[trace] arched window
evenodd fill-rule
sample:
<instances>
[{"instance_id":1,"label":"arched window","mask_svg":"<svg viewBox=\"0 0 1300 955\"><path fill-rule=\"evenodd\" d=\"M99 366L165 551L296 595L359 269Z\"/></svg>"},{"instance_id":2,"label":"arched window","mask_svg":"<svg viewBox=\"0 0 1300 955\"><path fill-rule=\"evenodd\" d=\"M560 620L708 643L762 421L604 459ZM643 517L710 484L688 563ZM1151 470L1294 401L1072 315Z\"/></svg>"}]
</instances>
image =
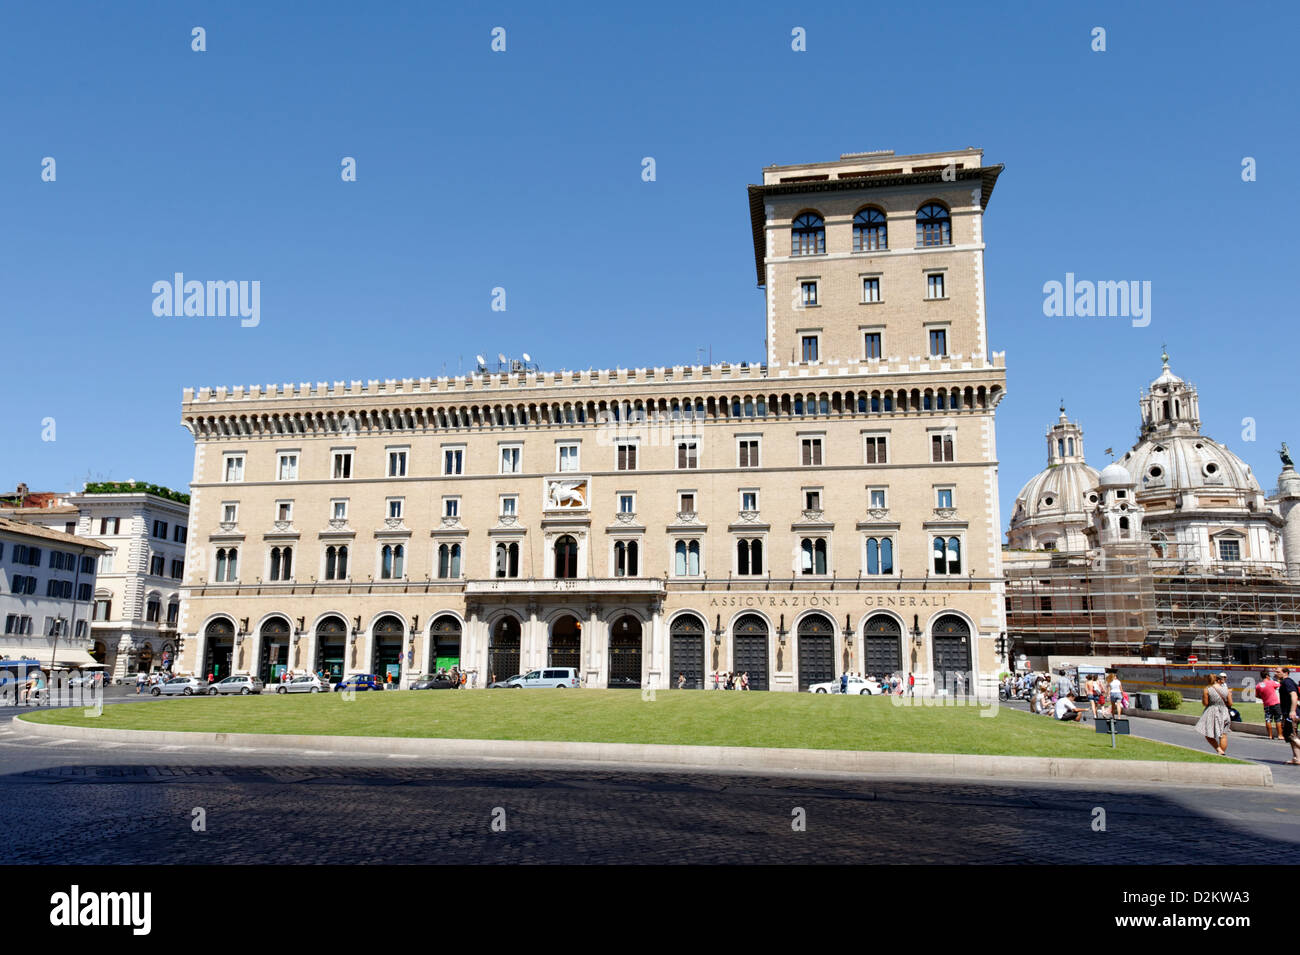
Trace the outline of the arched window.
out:
<instances>
[{"instance_id":1,"label":"arched window","mask_svg":"<svg viewBox=\"0 0 1300 955\"><path fill-rule=\"evenodd\" d=\"M892 539L870 537L867 541L867 575L892 575L893 569Z\"/></svg>"},{"instance_id":2,"label":"arched window","mask_svg":"<svg viewBox=\"0 0 1300 955\"><path fill-rule=\"evenodd\" d=\"M332 545L326 548L325 573L325 580L346 580L348 575L348 545Z\"/></svg>"},{"instance_id":3,"label":"arched window","mask_svg":"<svg viewBox=\"0 0 1300 955\"><path fill-rule=\"evenodd\" d=\"M218 548L216 555L216 582L235 582L238 578L238 555L237 548Z\"/></svg>"},{"instance_id":4,"label":"arched window","mask_svg":"<svg viewBox=\"0 0 1300 955\"><path fill-rule=\"evenodd\" d=\"M404 575L404 545L384 545L381 552L381 579L401 579Z\"/></svg>"},{"instance_id":5,"label":"arched window","mask_svg":"<svg viewBox=\"0 0 1300 955\"><path fill-rule=\"evenodd\" d=\"M556 542L554 551L555 557L555 579L566 579L577 578L577 559L578 551L576 539L569 535L563 535Z\"/></svg>"},{"instance_id":6,"label":"arched window","mask_svg":"<svg viewBox=\"0 0 1300 955\"><path fill-rule=\"evenodd\" d=\"M616 541L614 548L614 573L616 577L636 577L638 572L638 545L636 541Z\"/></svg>"},{"instance_id":7,"label":"arched window","mask_svg":"<svg viewBox=\"0 0 1300 955\"><path fill-rule=\"evenodd\" d=\"M810 211L799 216L793 222L791 256L821 254L825 252L825 227L823 217Z\"/></svg>"},{"instance_id":8,"label":"arched window","mask_svg":"<svg viewBox=\"0 0 1300 955\"><path fill-rule=\"evenodd\" d=\"M678 540L675 544L674 554L675 558L675 573L679 576L697 576L700 572L700 544L698 540Z\"/></svg>"},{"instance_id":9,"label":"arched window","mask_svg":"<svg viewBox=\"0 0 1300 955\"><path fill-rule=\"evenodd\" d=\"M827 555L826 540L822 538L806 538L801 541L801 573L805 575L823 575L827 573Z\"/></svg>"},{"instance_id":10,"label":"arched window","mask_svg":"<svg viewBox=\"0 0 1300 955\"><path fill-rule=\"evenodd\" d=\"M763 571L762 539L745 540L740 538L737 542L737 575L761 575Z\"/></svg>"},{"instance_id":11,"label":"arched window","mask_svg":"<svg viewBox=\"0 0 1300 955\"><path fill-rule=\"evenodd\" d=\"M917 213L916 246L922 247L951 245L951 220L949 212L945 207L937 203L928 203L920 208Z\"/></svg>"},{"instance_id":12,"label":"arched window","mask_svg":"<svg viewBox=\"0 0 1300 955\"><path fill-rule=\"evenodd\" d=\"M292 547L272 547L270 558L270 571L269 580L274 581L286 581L292 579Z\"/></svg>"},{"instance_id":13,"label":"arched window","mask_svg":"<svg viewBox=\"0 0 1300 955\"><path fill-rule=\"evenodd\" d=\"M519 544L515 542L499 542L495 549L495 577L500 578L517 578L519 574Z\"/></svg>"},{"instance_id":14,"label":"arched window","mask_svg":"<svg viewBox=\"0 0 1300 955\"><path fill-rule=\"evenodd\" d=\"M887 225L884 213L878 209L868 208L858 212L854 219L853 248L854 252L887 250Z\"/></svg>"},{"instance_id":15,"label":"arched window","mask_svg":"<svg viewBox=\"0 0 1300 955\"><path fill-rule=\"evenodd\" d=\"M439 556L438 577L444 579L458 579L461 575L461 559L462 553L461 544L442 544L439 548Z\"/></svg>"},{"instance_id":16,"label":"arched window","mask_svg":"<svg viewBox=\"0 0 1300 955\"><path fill-rule=\"evenodd\" d=\"M934 573L939 574L961 574L961 543L958 538L953 537L946 540L942 537L937 537L933 539L934 549Z\"/></svg>"},{"instance_id":17,"label":"arched window","mask_svg":"<svg viewBox=\"0 0 1300 955\"><path fill-rule=\"evenodd\" d=\"M159 622L161 610L161 602L158 595L151 595L147 602L146 621L155 623Z\"/></svg>"}]
</instances>

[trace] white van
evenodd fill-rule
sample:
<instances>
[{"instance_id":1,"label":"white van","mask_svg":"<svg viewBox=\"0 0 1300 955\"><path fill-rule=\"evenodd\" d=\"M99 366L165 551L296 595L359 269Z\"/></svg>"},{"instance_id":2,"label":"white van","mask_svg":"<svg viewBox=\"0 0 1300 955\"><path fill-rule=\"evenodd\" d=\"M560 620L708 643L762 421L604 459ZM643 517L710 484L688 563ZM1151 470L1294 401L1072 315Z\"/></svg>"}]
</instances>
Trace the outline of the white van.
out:
<instances>
[{"instance_id":1,"label":"white van","mask_svg":"<svg viewBox=\"0 0 1300 955\"><path fill-rule=\"evenodd\" d=\"M550 668L531 671L523 675L514 686L528 688L580 688L580 683L577 669L570 667Z\"/></svg>"}]
</instances>

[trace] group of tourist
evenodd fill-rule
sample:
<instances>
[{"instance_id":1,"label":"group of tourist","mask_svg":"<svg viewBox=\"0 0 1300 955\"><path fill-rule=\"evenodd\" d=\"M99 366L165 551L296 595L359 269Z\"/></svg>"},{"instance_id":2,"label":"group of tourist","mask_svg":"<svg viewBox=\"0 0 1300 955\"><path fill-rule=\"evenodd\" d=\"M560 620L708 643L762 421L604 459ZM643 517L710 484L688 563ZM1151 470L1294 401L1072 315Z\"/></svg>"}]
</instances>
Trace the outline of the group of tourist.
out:
<instances>
[{"instance_id":1,"label":"group of tourist","mask_svg":"<svg viewBox=\"0 0 1300 955\"><path fill-rule=\"evenodd\" d=\"M1281 667L1278 671L1264 670L1254 688L1257 700L1262 704L1267 738L1286 741L1291 747L1291 758L1284 765L1300 765L1300 719L1297 714L1297 708L1300 703L1300 671L1294 671L1289 667ZM1202 692L1202 702L1205 708L1197 728L1219 755L1226 755L1227 733L1231 723L1230 712L1232 692L1226 683L1226 674L1221 673L1207 680L1207 685Z\"/></svg>"},{"instance_id":2,"label":"group of tourist","mask_svg":"<svg viewBox=\"0 0 1300 955\"><path fill-rule=\"evenodd\" d=\"M713 677L713 690L750 690L748 671L742 673L734 672L720 673L714 670ZM684 675L679 675L679 688L684 688L685 682Z\"/></svg>"},{"instance_id":3,"label":"group of tourist","mask_svg":"<svg viewBox=\"0 0 1300 955\"><path fill-rule=\"evenodd\" d=\"M1060 721L1079 722L1084 720L1084 708L1080 704L1080 691L1066 670L1062 669L1055 674L1031 671L1019 676L1009 675L1004 678L1003 689L1007 697L1027 699L1031 713L1051 716ZM1108 672L1102 677L1090 673L1084 681L1082 696L1093 719L1118 719L1131 704L1116 672Z\"/></svg>"}]
</instances>

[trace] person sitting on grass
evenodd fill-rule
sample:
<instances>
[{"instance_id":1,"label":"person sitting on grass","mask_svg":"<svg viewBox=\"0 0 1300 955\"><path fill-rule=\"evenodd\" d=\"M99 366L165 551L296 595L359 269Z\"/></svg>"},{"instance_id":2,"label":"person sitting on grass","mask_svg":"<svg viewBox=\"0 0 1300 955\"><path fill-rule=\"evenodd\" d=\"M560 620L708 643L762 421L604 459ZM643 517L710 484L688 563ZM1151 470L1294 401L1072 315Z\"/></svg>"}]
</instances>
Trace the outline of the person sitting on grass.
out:
<instances>
[{"instance_id":1,"label":"person sitting on grass","mask_svg":"<svg viewBox=\"0 0 1300 955\"><path fill-rule=\"evenodd\" d=\"M1075 703L1075 693L1071 691L1056 701L1055 707L1055 716L1056 720L1079 722L1083 720L1083 711Z\"/></svg>"}]
</instances>

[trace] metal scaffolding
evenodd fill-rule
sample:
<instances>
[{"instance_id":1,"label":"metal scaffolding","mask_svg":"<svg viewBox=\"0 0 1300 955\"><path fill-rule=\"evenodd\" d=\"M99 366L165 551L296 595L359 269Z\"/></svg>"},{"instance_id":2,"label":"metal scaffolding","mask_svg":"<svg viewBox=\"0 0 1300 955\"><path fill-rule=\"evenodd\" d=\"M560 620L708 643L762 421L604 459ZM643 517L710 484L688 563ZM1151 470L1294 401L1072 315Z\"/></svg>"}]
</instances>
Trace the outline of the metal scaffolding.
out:
<instances>
[{"instance_id":1,"label":"metal scaffolding","mask_svg":"<svg viewBox=\"0 0 1300 955\"><path fill-rule=\"evenodd\" d=\"M1015 654L1138 657L1163 657L1172 662L1185 662L1190 654L1203 662L1234 664L1300 662L1300 586L1286 579L1283 564L1242 561L1200 562L1174 552L1176 544L1162 544L1160 554L1149 543L1109 548L1103 556L1042 552L1006 559L1008 636Z\"/></svg>"}]
</instances>

